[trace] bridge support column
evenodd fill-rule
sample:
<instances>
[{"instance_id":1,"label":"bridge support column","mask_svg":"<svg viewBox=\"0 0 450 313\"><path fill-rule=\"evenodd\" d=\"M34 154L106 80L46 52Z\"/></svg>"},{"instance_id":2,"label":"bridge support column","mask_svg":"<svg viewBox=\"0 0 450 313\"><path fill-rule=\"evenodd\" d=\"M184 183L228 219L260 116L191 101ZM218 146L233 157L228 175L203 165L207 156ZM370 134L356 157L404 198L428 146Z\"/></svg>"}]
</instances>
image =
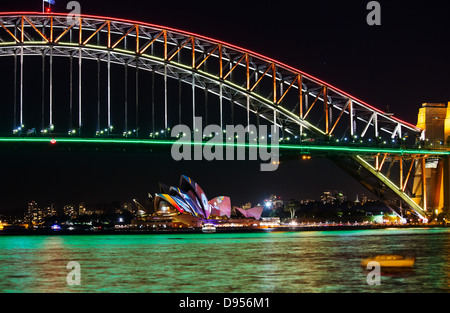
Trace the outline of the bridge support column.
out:
<instances>
[{"instance_id":1,"label":"bridge support column","mask_svg":"<svg viewBox=\"0 0 450 313\"><path fill-rule=\"evenodd\" d=\"M224 127L223 126L223 87L222 83L220 83L219 100L220 119L220 125L223 132Z\"/></svg>"},{"instance_id":2,"label":"bridge support column","mask_svg":"<svg viewBox=\"0 0 450 313\"><path fill-rule=\"evenodd\" d=\"M74 55L70 54L69 75L69 129L71 132L73 127L72 121L73 123L73 116L72 118L73 110L73 56ZM44 121L42 121L42 130L44 127Z\"/></svg>"},{"instance_id":3,"label":"bridge support column","mask_svg":"<svg viewBox=\"0 0 450 313\"><path fill-rule=\"evenodd\" d=\"M195 93L195 75L192 75L192 100L193 122L193 132L197 131L196 130L195 116L196 112Z\"/></svg>"},{"instance_id":4,"label":"bridge support column","mask_svg":"<svg viewBox=\"0 0 450 313\"><path fill-rule=\"evenodd\" d=\"M155 73L154 69L152 69L151 74L151 96L152 115L152 133L155 133Z\"/></svg>"},{"instance_id":5,"label":"bridge support column","mask_svg":"<svg viewBox=\"0 0 450 313\"><path fill-rule=\"evenodd\" d=\"M41 130L43 130L46 128L45 121L45 53L43 49L42 53L41 66Z\"/></svg>"},{"instance_id":6,"label":"bridge support column","mask_svg":"<svg viewBox=\"0 0 450 313\"><path fill-rule=\"evenodd\" d=\"M111 130L111 54L112 53L108 52L107 71L108 77L107 81L108 85L108 88L107 93L108 91L107 100L108 102L107 107L108 105L107 112L108 110L107 114L108 132L112 131Z\"/></svg>"},{"instance_id":7,"label":"bridge support column","mask_svg":"<svg viewBox=\"0 0 450 313\"><path fill-rule=\"evenodd\" d=\"M450 161L448 157L441 157L439 158L428 158L424 160L421 167L416 170L413 191L416 203L425 197L427 203L425 209L430 217L436 217L443 212L449 212L450 204ZM443 148L448 145L448 140L450 133L450 105L443 103L424 103L419 111L417 126L425 130L425 140L422 145L431 148ZM421 182L419 178L420 174L425 175L425 187L424 193L419 192Z\"/></svg>"},{"instance_id":8,"label":"bridge support column","mask_svg":"<svg viewBox=\"0 0 450 313\"><path fill-rule=\"evenodd\" d=\"M127 133L128 133L128 63L125 63L124 72L124 116L124 132Z\"/></svg>"},{"instance_id":9,"label":"bridge support column","mask_svg":"<svg viewBox=\"0 0 450 313\"><path fill-rule=\"evenodd\" d=\"M23 125L23 114L24 94L23 82L24 70L24 49L25 48L21 47L20 62L20 117L19 119L20 123L20 127L24 126Z\"/></svg>"},{"instance_id":10,"label":"bridge support column","mask_svg":"<svg viewBox=\"0 0 450 313\"><path fill-rule=\"evenodd\" d=\"M14 51L14 89L13 106L14 104L13 111L13 129L16 129L17 127L16 117L17 113L16 110L17 112L17 51Z\"/></svg>"},{"instance_id":11,"label":"bridge support column","mask_svg":"<svg viewBox=\"0 0 450 313\"><path fill-rule=\"evenodd\" d=\"M49 81L50 79L49 86L49 124L50 130L53 123L53 47L51 47L50 52L49 77L50 75Z\"/></svg>"},{"instance_id":12,"label":"bridge support column","mask_svg":"<svg viewBox=\"0 0 450 313\"><path fill-rule=\"evenodd\" d=\"M164 115L164 122L165 134L166 136L166 132L169 127L168 124L168 99L167 80L167 64L164 64Z\"/></svg>"},{"instance_id":13,"label":"bridge support column","mask_svg":"<svg viewBox=\"0 0 450 313\"><path fill-rule=\"evenodd\" d=\"M136 111L135 116L135 120L136 127L135 125L136 135L137 139L139 136L139 58L136 58L135 80L135 111ZM167 124L167 112L166 111L165 123ZM166 100L165 100L167 103L167 92L165 95ZM167 125L165 126L167 130ZM166 136L166 131L165 134Z\"/></svg>"},{"instance_id":14,"label":"bridge support column","mask_svg":"<svg viewBox=\"0 0 450 313\"><path fill-rule=\"evenodd\" d=\"M79 103L78 112L78 121L79 131L79 135L81 135L82 121L82 50L80 47L79 52L79 61L78 63L79 67L78 86L78 94L79 92L78 99Z\"/></svg>"}]
</instances>

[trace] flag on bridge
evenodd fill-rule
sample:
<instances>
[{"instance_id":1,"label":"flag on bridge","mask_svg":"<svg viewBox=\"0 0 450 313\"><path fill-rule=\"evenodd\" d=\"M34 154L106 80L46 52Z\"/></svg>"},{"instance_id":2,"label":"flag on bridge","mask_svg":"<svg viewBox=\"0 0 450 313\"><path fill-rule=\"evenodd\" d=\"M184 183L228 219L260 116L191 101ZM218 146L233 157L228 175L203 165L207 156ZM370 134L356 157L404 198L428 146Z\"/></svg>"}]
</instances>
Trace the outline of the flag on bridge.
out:
<instances>
[{"instance_id":1,"label":"flag on bridge","mask_svg":"<svg viewBox=\"0 0 450 313\"><path fill-rule=\"evenodd\" d=\"M57 0L43 0L42 3L42 13L50 13L51 11L51 5L55 5L56 1ZM45 3L48 3L49 4L47 8L45 5Z\"/></svg>"}]
</instances>

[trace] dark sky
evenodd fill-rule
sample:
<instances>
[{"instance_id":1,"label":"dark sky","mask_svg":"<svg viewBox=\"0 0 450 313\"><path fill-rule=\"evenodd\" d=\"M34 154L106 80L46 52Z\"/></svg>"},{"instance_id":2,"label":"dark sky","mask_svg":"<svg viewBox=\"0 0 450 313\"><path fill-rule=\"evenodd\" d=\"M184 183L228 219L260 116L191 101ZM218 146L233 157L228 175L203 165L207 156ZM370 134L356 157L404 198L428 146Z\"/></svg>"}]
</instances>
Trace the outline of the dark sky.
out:
<instances>
[{"instance_id":1,"label":"dark sky","mask_svg":"<svg viewBox=\"0 0 450 313\"><path fill-rule=\"evenodd\" d=\"M96 1L80 0L82 13L131 19L180 29L204 35L255 51L304 71L329 83L380 109L388 107L398 117L415 125L419 108L422 102L450 102L449 21L446 1L381 1L381 26L368 26L366 21L368 1L305 1L301 0L291 1L150 1L146 0L112 1ZM86 201L90 202L137 199L144 199L147 192L156 193L159 181L177 186L180 174L187 174L199 183L210 198L220 195L230 195L234 206L250 201L256 204L272 193L281 195L284 199L318 198L322 190L341 189L353 200L356 193L366 192L359 184L329 161L321 159L283 163L275 173L259 172L259 163L243 162L175 162L167 156L138 153L121 153L16 151L2 150L0 160L1 181L0 186L0 208L23 207L31 198L42 203L54 202L58 203ZM36 0L1 2L0 11L41 11L41 1ZM57 0L56 12L65 12L66 0Z\"/></svg>"}]
</instances>

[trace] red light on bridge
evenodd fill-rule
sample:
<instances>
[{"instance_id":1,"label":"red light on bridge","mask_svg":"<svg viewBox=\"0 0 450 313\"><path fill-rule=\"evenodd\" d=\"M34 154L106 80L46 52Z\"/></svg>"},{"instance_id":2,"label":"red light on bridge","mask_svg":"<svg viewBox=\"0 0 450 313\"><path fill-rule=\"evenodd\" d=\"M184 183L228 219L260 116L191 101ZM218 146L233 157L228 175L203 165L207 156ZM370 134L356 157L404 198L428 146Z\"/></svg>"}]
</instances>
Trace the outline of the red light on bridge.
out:
<instances>
[{"instance_id":1,"label":"red light on bridge","mask_svg":"<svg viewBox=\"0 0 450 313\"><path fill-rule=\"evenodd\" d=\"M53 139L49 142L53 145L57 143L58 142L54 139Z\"/></svg>"}]
</instances>

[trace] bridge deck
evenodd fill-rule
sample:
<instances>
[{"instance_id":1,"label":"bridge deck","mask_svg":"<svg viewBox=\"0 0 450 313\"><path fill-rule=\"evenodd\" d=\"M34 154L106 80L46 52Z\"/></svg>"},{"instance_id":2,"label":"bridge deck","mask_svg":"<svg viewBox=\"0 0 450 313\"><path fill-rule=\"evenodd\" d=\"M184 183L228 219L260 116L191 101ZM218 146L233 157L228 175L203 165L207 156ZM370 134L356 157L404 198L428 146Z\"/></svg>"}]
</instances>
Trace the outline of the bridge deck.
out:
<instances>
[{"instance_id":1,"label":"bridge deck","mask_svg":"<svg viewBox=\"0 0 450 313\"><path fill-rule=\"evenodd\" d=\"M83 146L83 148L92 147L108 147L106 146L126 148L166 147L174 145L178 141L167 139L141 139L119 138L101 138L57 137L0 137L0 146L5 147L31 147L46 147L50 146L61 147L72 147ZM450 155L450 150L446 149L428 149L419 147L395 146L378 145L366 146L355 144L340 145L334 144L290 143L280 143L278 146L280 153L288 154L333 155L351 154L349 155L366 155L383 154L406 155L446 156ZM204 146L213 145L231 146L237 148L260 148L270 150L271 144L254 144L234 142L235 143L211 143L207 141L200 142L182 143L195 146L200 145Z\"/></svg>"}]
</instances>

